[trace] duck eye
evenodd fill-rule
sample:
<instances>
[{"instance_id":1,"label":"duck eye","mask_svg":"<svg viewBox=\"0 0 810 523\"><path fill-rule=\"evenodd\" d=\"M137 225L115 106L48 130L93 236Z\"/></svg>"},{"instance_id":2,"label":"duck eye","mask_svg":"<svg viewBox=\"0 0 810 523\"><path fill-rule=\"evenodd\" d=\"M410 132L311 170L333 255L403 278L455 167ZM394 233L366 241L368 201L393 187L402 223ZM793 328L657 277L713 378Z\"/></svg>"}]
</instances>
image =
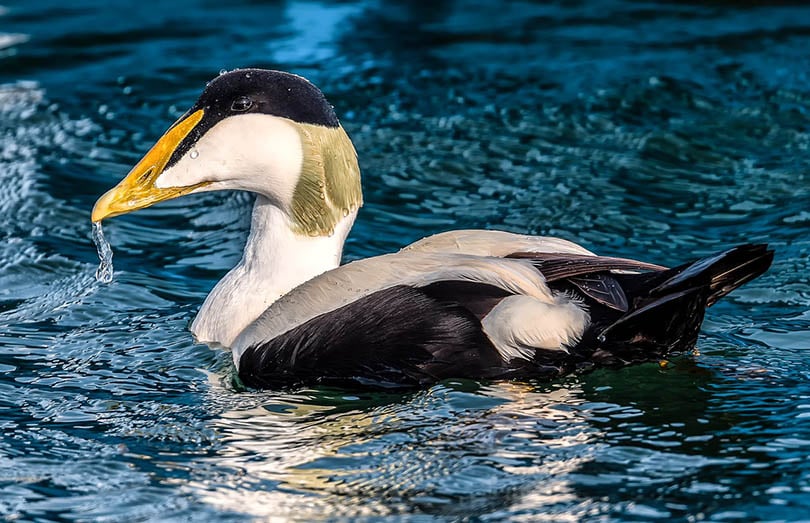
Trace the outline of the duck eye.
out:
<instances>
[{"instance_id":1,"label":"duck eye","mask_svg":"<svg viewBox=\"0 0 810 523\"><path fill-rule=\"evenodd\" d=\"M251 99L245 96L237 98L232 102L231 109L236 112L242 112L246 111L252 107L253 103Z\"/></svg>"}]
</instances>

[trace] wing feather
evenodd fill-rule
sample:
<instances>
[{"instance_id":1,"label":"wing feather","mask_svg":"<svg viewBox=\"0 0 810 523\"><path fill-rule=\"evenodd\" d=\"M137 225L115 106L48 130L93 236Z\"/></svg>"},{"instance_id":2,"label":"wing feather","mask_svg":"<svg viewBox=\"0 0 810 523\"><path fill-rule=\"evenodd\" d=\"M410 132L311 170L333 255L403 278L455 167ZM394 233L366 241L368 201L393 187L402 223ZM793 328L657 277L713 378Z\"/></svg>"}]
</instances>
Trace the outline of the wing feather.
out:
<instances>
[{"instance_id":1,"label":"wing feather","mask_svg":"<svg viewBox=\"0 0 810 523\"><path fill-rule=\"evenodd\" d=\"M630 259L621 258L560 253L545 253L518 252L509 254L506 258L529 259L540 271L548 283L561 279L604 271L659 271L666 270L666 267Z\"/></svg>"},{"instance_id":2,"label":"wing feather","mask_svg":"<svg viewBox=\"0 0 810 523\"><path fill-rule=\"evenodd\" d=\"M578 288L583 294L608 307L623 312L627 312L629 306L626 294L616 279L607 273L597 273L593 274L571 277L567 280Z\"/></svg>"}]
</instances>

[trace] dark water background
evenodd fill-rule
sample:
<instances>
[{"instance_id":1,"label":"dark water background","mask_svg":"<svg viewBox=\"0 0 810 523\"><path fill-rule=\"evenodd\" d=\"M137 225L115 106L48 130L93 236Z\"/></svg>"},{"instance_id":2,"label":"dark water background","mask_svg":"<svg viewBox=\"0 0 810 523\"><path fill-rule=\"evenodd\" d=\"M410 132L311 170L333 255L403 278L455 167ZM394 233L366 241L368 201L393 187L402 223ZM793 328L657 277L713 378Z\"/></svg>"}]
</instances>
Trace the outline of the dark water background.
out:
<instances>
[{"instance_id":1,"label":"dark water background","mask_svg":"<svg viewBox=\"0 0 810 523\"><path fill-rule=\"evenodd\" d=\"M347 1L343 2L193 2L4 0L0 27L0 516L27 521L113 521L374 520L390 516L406 521L655 520L810 521L810 266L810 7L790 3L624 1L544 3ZM650 365L535 383L449 382L408 394L358 394L337 390L303 390L291 393L235 391L229 354L193 344L186 327L209 290L240 255L251 200L243 194L213 194L174 201L105 224L116 253L116 280L108 286L95 283L89 212L97 196L118 181L219 70L242 66L279 68L308 76L326 92L359 150L366 200L346 250L347 260L390 251L428 234L454 228L480 227L563 236L598 252L672 264L740 242L769 241L778 251L772 271L709 310L697 355L676 358L666 370Z\"/></svg>"}]
</instances>

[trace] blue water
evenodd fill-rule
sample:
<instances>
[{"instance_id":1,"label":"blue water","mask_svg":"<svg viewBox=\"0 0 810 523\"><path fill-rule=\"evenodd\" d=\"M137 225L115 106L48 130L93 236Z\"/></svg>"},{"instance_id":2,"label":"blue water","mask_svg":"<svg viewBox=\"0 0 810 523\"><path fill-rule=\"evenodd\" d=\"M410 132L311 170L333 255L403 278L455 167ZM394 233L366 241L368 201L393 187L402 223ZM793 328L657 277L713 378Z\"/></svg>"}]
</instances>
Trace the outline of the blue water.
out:
<instances>
[{"instance_id":1,"label":"blue water","mask_svg":"<svg viewBox=\"0 0 810 523\"><path fill-rule=\"evenodd\" d=\"M194 2L6 0L0 18L0 515L10 521L373 521L390 517L405 521L752 521L808 521L810 514L810 9L799 3L618 1L545 3L437 0L422 4L365 0L337 2ZM600 253L673 264L741 242L768 241L778 251L772 270L709 310L697 354L676 358L665 368L647 365L535 383L450 382L402 395L321 389L253 392L235 388L229 354L193 343L186 327L209 290L239 256L247 230L248 195L216 194L184 198L104 223L117 256L113 284L97 284L89 215L94 199L119 180L219 71L244 66L279 68L308 76L326 92L359 150L366 201L346 249L347 260L390 251L428 234L454 228L483 227L566 237Z\"/></svg>"}]
</instances>

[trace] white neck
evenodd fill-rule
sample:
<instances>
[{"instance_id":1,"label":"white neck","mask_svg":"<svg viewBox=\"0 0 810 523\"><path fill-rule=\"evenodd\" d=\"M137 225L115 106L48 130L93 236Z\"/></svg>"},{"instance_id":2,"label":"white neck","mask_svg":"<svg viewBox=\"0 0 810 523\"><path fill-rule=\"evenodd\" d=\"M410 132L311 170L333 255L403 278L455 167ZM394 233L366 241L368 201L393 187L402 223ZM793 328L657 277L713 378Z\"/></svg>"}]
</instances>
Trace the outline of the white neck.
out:
<instances>
[{"instance_id":1,"label":"white neck","mask_svg":"<svg viewBox=\"0 0 810 523\"><path fill-rule=\"evenodd\" d=\"M356 211L351 213L340 221L332 235L309 237L296 234L291 230L288 216L263 196L257 196L252 215L251 229L241 261L215 286L206 299L191 326L191 332L199 342L229 347L238 334L279 298L297 286L314 277L339 265L345 239L355 219Z\"/></svg>"}]
</instances>

